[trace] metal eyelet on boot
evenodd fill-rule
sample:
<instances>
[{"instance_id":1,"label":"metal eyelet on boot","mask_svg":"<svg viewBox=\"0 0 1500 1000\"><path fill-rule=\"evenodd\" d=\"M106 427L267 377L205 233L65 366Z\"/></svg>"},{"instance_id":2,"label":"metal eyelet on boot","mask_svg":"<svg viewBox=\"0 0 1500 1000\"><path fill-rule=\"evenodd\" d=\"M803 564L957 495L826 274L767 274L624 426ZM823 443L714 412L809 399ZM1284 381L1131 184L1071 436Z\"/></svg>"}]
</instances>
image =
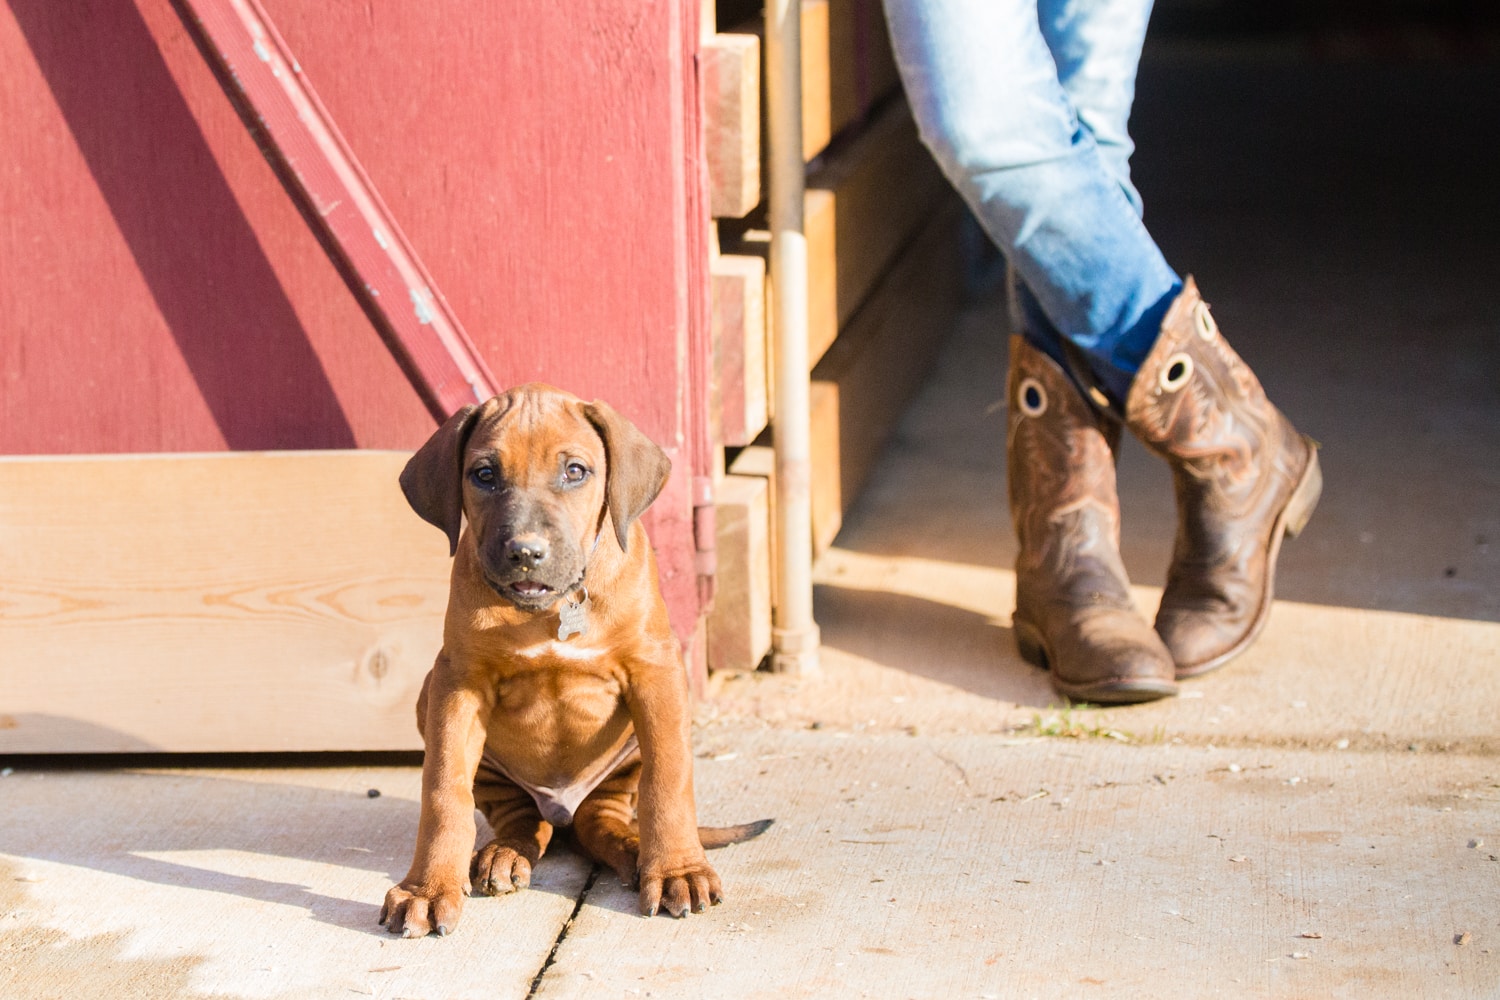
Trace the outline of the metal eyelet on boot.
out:
<instances>
[{"instance_id":1,"label":"metal eyelet on boot","mask_svg":"<svg viewBox=\"0 0 1500 1000\"><path fill-rule=\"evenodd\" d=\"M1194 370L1194 364L1192 359L1186 352L1178 352L1167 359L1160 371L1158 381L1162 390L1169 393L1174 393L1182 388L1192 377Z\"/></svg>"},{"instance_id":2,"label":"metal eyelet on boot","mask_svg":"<svg viewBox=\"0 0 1500 1000\"><path fill-rule=\"evenodd\" d=\"M1211 315L1206 303L1199 301L1195 308L1195 316L1197 331L1200 338L1206 341L1212 340L1218 332L1216 324Z\"/></svg>"},{"instance_id":3,"label":"metal eyelet on boot","mask_svg":"<svg viewBox=\"0 0 1500 1000\"><path fill-rule=\"evenodd\" d=\"M1033 418L1041 416L1046 412L1048 405L1047 392L1036 378L1026 377L1020 383L1017 394L1017 404L1022 413Z\"/></svg>"}]
</instances>

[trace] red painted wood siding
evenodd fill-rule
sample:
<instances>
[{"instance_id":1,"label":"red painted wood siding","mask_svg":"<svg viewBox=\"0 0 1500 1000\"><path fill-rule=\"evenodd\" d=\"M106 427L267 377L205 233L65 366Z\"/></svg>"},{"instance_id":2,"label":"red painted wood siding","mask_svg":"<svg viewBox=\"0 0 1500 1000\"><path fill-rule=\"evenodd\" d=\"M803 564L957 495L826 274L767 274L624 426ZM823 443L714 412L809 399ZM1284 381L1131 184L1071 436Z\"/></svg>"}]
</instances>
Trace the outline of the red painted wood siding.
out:
<instances>
[{"instance_id":1,"label":"red painted wood siding","mask_svg":"<svg viewBox=\"0 0 1500 1000\"><path fill-rule=\"evenodd\" d=\"M431 421L278 184L165 0L9 0L0 13L0 454L417 446L432 429ZM705 462L701 417L688 391L691 348L704 344L705 228L693 58L698 30L696 0L534 0L504 3L264 0L267 8L348 141L502 385L537 379L611 401L672 452L679 467L652 523L676 609L691 585L690 473Z\"/></svg>"}]
</instances>

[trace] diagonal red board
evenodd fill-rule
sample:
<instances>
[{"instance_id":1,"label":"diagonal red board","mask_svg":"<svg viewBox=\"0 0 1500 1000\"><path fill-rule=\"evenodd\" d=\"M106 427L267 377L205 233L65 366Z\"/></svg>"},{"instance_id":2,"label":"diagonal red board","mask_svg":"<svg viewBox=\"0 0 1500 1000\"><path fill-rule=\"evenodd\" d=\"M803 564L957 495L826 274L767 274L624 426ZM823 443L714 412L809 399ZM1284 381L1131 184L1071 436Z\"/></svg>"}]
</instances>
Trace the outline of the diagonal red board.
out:
<instances>
[{"instance_id":1,"label":"diagonal red board","mask_svg":"<svg viewBox=\"0 0 1500 1000\"><path fill-rule=\"evenodd\" d=\"M176 10L249 130L350 289L435 419L441 422L463 405L486 400L497 391L492 375L329 116L298 63L256 0L171 0Z\"/></svg>"}]
</instances>

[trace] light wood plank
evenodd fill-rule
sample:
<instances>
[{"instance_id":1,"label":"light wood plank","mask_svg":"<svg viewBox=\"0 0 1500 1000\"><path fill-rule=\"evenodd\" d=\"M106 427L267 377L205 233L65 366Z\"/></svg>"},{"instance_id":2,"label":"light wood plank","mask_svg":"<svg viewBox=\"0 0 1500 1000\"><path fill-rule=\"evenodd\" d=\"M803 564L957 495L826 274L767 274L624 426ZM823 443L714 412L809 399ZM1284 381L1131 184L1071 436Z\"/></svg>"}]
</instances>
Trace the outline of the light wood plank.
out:
<instances>
[{"instance_id":1,"label":"light wood plank","mask_svg":"<svg viewBox=\"0 0 1500 1000\"><path fill-rule=\"evenodd\" d=\"M830 42L830 0L802 0L801 15L802 127L804 160L811 160L825 150L836 130L836 124L832 118L834 79L841 67L836 63Z\"/></svg>"},{"instance_id":2,"label":"light wood plank","mask_svg":"<svg viewBox=\"0 0 1500 1000\"><path fill-rule=\"evenodd\" d=\"M445 538L408 509L396 482L407 453L348 451L0 459L0 753L148 751L386 750L419 748L413 713L418 687L439 647L449 564Z\"/></svg>"},{"instance_id":3,"label":"light wood plank","mask_svg":"<svg viewBox=\"0 0 1500 1000\"><path fill-rule=\"evenodd\" d=\"M823 358L812 374L812 495L815 551L822 553L833 542L845 512L868 477L900 417L905 404L920 385L952 325L962 298L956 229L960 215L956 196L950 196L883 282L867 304Z\"/></svg>"},{"instance_id":4,"label":"light wood plank","mask_svg":"<svg viewBox=\"0 0 1500 1000\"><path fill-rule=\"evenodd\" d=\"M753 475L769 478L774 476L774 450L770 445L757 444L739 450L734 459L728 466L728 472L734 475L749 476Z\"/></svg>"},{"instance_id":5,"label":"light wood plank","mask_svg":"<svg viewBox=\"0 0 1500 1000\"><path fill-rule=\"evenodd\" d=\"M717 583L714 605L707 622L709 666L714 671L754 671L771 648L771 558L769 496L769 479L761 477L729 475L718 486L716 498L717 538Z\"/></svg>"},{"instance_id":6,"label":"light wood plank","mask_svg":"<svg viewBox=\"0 0 1500 1000\"><path fill-rule=\"evenodd\" d=\"M755 34L714 34L702 47L702 63L705 128L705 154L708 168L711 214L715 217L740 218L755 208L761 198L761 177L760 40Z\"/></svg>"},{"instance_id":7,"label":"light wood plank","mask_svg":"<svg viewBox=\"0 0 1500 1000\"><path fill-rule=\"evenodd\" d=\"M921 144L908 108L901 103L894 105L808 179L805 221L809 251L810 347L814 364L867 298L878 281L924 223L930 219L935 202L950 190L933 160Z\"/></svg>"},{"instance_id":8,"label":"light wood plank","mask_svg":"<svg viewBox=\"0 0 1500 1000\"><path fill-rule=\"evenodd\" d=\"M891 50L882 4L877 0L802 0L801 11L802 132L804 160L811 161L827 150L833 138L865 117L900 86ZM763 35L764 27L760 14L737 22L721 18L721 22L735 24L734 33Z\"/></svg>"},{"instance_id":9,"label":"light wood plank","mask_svg":"<svg viewBox=\"0 0 1500 1000\"><path fill-rule=\"evenodd\" d=\"M811 160L827 147L832 135L832 92L829 37L830 17L828 0L802 0L800 21L801 43L800 59L802 95L802 126L804 159ZM762 14L756 13L753 17L727 22L734 25L731 33L737 35L753 35L764 41L765 24ZM763 143L766 136L766 122L763 114L756 133Z\"/></svg>"},{"instance_id":10,"label":"light wood plank","mask_svg":"<svg viewBox=\"0 0 1500 1000\"><path fill-rule=\"evenodd\" d=\"M739 450L728 469L730 475L763 478L767 483L767 524L767 546L769 550L770 594L771 607L775 607L778 599L776 554L773 542L777 493L774 449L769 443L759 443Z\"/></svg>"},{"instance_id":11,"label":"light wood plank","mask_svg":"<svg viewBox=\"0 0 1500 1000\"><path fill-rule=\"evenodd\" d=\"M838 280L837 193L831 190L810 188L804 194L804 233L807 249L808 353L810 366L815 366L839 334L838 304L839 298Z\"/></svg>"},{"instance_id":12,"label":"light wood plank","mask_svg":"<svg viewBox=\"0 0 1500 1000\"><path fill-rule=\"evenodd\" d=\"M767 425L769 414L766 302L766 263L763 257L750 255L720 255L711 264L712 326L720 420L720 443L731 446L749 445Z\"/></svg>"},{"instance_id":13,"label":"light wood plank","mask_svg":"<svg viewBox=\"0 0 1500 1000\"><path fill-rule=\"evenodd\" d=\"M881 0L829 0L828 25L829 64L831 68L828 99L831 134L836 136L850 125L863 119L900 85Z\"/></svg>"},{"instance_id":14,"label":"light wood plank","mask_svg":"<svg viewBox=\"0 0 1500 1000\"><path fill-rule=\"evenodd\" d=\"M904 102L888 108L865 132L830 156L809 179L804 204L804 227L808 256L808 332L810 365L818 362L924 222L932 217L937 202L951 191L920 139ZM763 220L720 224L726 253L766 255L769 246Z\"/></svg>"}]
</instances>

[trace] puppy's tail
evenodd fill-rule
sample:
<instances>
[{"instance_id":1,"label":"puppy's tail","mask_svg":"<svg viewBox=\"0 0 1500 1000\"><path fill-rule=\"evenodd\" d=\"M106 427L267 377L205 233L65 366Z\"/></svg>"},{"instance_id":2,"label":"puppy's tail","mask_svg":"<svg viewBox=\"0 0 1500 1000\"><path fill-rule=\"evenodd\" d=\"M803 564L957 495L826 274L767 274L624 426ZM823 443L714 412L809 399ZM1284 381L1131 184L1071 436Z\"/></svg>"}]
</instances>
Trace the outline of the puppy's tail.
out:
<instances>
[{"instance_id":1,"label":"puppy's tail","mask_svg":"<svg viewBox=\"0 0 1500 1000\"><path fill-rule=\"evenodd\" d=\"M773 824L774 820L769 818L747 823L725 827L697 827L700 840L704 849L714 849L749 840L758 836Z\"/></svg>"}]
</instances>

